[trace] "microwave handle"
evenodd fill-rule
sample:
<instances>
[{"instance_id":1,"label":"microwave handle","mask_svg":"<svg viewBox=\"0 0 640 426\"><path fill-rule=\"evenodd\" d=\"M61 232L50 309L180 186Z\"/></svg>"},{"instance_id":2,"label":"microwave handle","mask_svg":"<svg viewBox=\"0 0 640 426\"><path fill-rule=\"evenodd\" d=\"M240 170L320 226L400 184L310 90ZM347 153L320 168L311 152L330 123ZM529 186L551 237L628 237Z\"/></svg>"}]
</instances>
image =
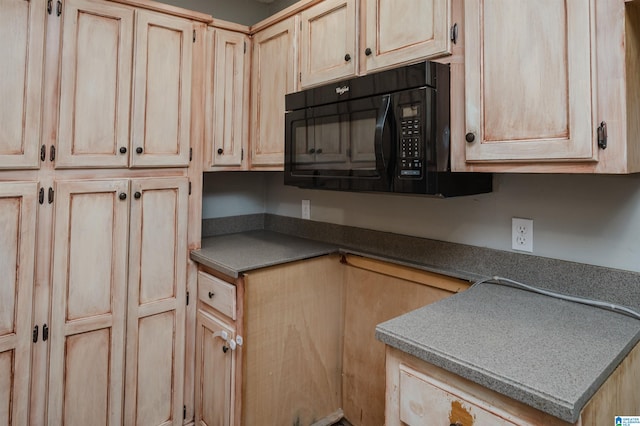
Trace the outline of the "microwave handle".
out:
<instances>
[{"instance_id":1,"label":"microwave handle","mask_svg":"<svg viewBox=\"0 0 640 426\"><path fill-rule=\"evenodd\" d=\"M375 139L374 142L376 162L376 168L380 175L385 179L387 178L386 169L387 169L386 160L384 156L384 134L386 126L389 120L391 100L391 95L382 95L382 101L376 123Z\"/></svg>"}]
</instances>

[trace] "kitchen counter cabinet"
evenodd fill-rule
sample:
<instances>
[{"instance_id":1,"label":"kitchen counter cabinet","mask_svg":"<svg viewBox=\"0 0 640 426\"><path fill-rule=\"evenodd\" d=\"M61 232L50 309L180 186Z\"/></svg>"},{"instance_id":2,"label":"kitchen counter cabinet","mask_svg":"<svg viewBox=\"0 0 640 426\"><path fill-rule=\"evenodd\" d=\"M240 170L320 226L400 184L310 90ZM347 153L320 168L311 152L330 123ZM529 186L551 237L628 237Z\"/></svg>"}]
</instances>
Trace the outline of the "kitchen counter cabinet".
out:
<instances>
[{"instance_id":1,"label":"kitchen counter cabinet","mask_svg":"<svg viewBox=\"0 0 640 426\"><path fill-rule=\"evenodd\" d=\"M39 164L40 136L42 117L42 96L45 32L46 0L37 0L25 2L21 0L7 0L2 2L2 13L0 17L0 52L2 59L0 66L0 92L3 98L0 104L0 120L3 134L0 138L0 170L5 169L37 168Z\"/></svg>"}]
</instances>

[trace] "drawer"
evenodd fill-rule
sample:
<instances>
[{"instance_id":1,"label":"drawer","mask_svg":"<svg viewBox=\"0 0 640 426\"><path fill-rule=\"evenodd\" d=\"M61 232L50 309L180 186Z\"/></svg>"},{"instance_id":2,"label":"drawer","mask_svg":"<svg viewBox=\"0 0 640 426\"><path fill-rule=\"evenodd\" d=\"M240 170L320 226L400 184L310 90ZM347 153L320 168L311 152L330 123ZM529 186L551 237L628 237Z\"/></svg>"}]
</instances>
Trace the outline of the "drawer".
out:
<instances>
[{"instance_id":1,"label":"drawer","mask_svg":"<svg viewBox=\"0 0 640 426\"><path fill-rule=\"evenodd\" d=\"M511 415L472 396L460 391L410 368L401 364L400 369L399 400L400 404L400 420L409 426L437 426L447 424L457 424L465 426L474 424L481 425L503 426L512 425L530 425L530 423Z\"/></svg>"},{"instance_id":2,"label":"drawer","mask_svg":"<svg viewBox=\"0 0 640 426\"><path fill-rule=\"evenodd\" d=\"M198 297L200 301L208 305L223 314L234 320L236 319L236 287L205 272L198 271Z\"/></svg>"}]
</instances>

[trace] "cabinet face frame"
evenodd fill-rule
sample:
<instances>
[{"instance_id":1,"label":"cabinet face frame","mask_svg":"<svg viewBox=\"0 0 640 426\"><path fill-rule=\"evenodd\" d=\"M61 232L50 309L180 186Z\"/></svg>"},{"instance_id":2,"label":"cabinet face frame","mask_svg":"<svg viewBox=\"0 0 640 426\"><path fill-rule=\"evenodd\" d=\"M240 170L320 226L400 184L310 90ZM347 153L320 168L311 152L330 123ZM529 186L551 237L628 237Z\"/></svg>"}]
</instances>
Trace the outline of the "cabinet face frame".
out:
<instances>
[{"instance_id":1,"label":"cabinet face frame","mask_svg":"<svg viewBox=\"0 0 640 426\"><path fill-rule=\"evenodd\" d=\"M356 34L359 27L357 20L358 1L352 0L326 0L300 13L300 85L302 89L310 86L356 75L358 68L358 51ZM349 60L345 59L348 54Z\"/></svg>"},{"instance_id":2,"label":"cabinet face frame","mask_svg":"<svg viewBox=\"0 0 640 426\"><path fill-rule=\"evenodd\" d=\"M60 108L58 130L57 152L55 164L56 168L93 167L127 167L129 163L129 140L134 18L134 9L122 5L82 0L69 0L65 5L63 20L60 63Z\"/></svg>"},{"instance_id":3,"label":"cabinet face frame","mask_svg":"<svg viewBox=\"0 0 640 426\"><path fill-rule=\"evenodd\" d=\"M387 68L405 63L414 62L422 59L433 58L451 54L451 42L449 33L451 25L451 0L402 0L401 4L396 0L363 0L365 18L364 23L365 27L361 34L361 57L367 72ZM422 38L411 40L403 40L405 34L420 33L421 29L425 27L425 22L429 22L432 30ZM423 15L416 12L418 4L428 8ZM366 56L365 49L370 49L371 53Z\"/></svg>"},{"instance_id":4,"label":"cabinet face frame","mask_svg":"<svg viewBox=\"0 0 640 426\"><path fill-rule=\"evenodd\" d=\"M205 111L205 135L204 170L216 170L222 167L246 169L248 153L249 129L248 123L249 113L250 53L250 39L246 34L208 27L206 33L206 67L207 71L205 83L206 102Z\"/></svg>"},{"instance_id":5,"label":"cabinet face frame","mask_svg":"<svg viewBox=\"0 0 640 426\"><path fill-rule=\"evenodd\" d=\"M37 183L33 182L0 182L0 224L4 231L0 236L0 270L2 274L2 284L0 291L0 365L0 423L21 425L29 423L29 390L31 355L32 296L34 288L34 267L36 236Z\"/></svg>"},{"instance_id":6,"label":"cabinet face frame","mask_svg":"<svg viewBox=\"0 0 640 426\"><path fill-rule=\"evenodd\" d=\"M134 55L132 128L131 139L131 167L154 167L189 166L192 63L194 27L190 21L146 10L137 10ZM169 74L159 74L159 70L165 71ZM168 60L170 53L173 60Z\"/></svg>"},{"instance_id":7,"label":"cabinet face frame","mask_svg":"<svg viewBox=\"0 0 640 426\"><path fill-rule=\"evenodd\" d=\"M0 107L0 120L4 129L0 136L0 169L33 169L39 167L39 154L42 119L42 97L46 11L45 0L26 1L20 0L3 1L0 22L0 36L3 42L0 52L3 58L0 68L4 77L0 84L3 97Z\"/></svg>"},{"instance_id":8,"label":"cabinet face frame","mask_svg":"<svg viewBox=\"0 0 640 426\"><path fill-rule=\"evenodd\" d=\"M556 65L566 74L566 79L557 80L566 88L555 92L563 92L553 105L559 109L555 115L553 106L541 99L533 105L538 109L528 110L526 90L541 92L537 87L536 74L527 75L528 70L519 68L521 61L498 52L501 56L501 61L487 57L487 37L502 38L507 31L494 25L489 28L486 21L492 17L486 14L484 1L464 0L465 26L465 133L474 135L474 141L466 144L466 162L539 160L548 161L586 161L597 160L598 152L595 127L596 97L595 52L591 47L595 46L594 1L589 0L587 5L580 1L565 0L566 15L561 28L546 28L539 32L549 39L559 40L552 45L558 48ZM523 78L518 87L523 90L507 90L498 94L487 90L493 87L499 87L505 80L498 71L492 76L487 69L491 64L508 64L514 70L510 76ZM559 129L549 134L534 135L535 128L526 133L516 125L524 123L552 123ZM500 117L516 117L516 113L526 115L526 119L507 121ZM528 52L531 46L517 46L516 52ZM510 24L513 20L503 18L490 20ZM486 104L492 99L500 99L499 103ZM540 41L531 36L531 42L540 45ZM550 66L546 62L537 68L544 68ZM554 93L554 88L550 87L548 93ZM548 133L540 127L537 131ZM558 36L552 37L554 29ZM513 104L509 104L510 96Z\"/></svg>"}]
</instances>

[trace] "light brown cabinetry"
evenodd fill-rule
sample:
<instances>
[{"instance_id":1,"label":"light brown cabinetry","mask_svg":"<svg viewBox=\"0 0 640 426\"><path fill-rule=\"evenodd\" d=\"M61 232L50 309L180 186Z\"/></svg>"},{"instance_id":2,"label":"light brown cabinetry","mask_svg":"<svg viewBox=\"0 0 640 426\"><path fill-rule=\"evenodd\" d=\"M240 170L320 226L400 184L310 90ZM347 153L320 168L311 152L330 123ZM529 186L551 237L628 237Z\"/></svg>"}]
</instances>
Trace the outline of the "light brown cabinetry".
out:
<instances>
[{"instance_id":1,"label":"light brown cabinetry","mask_svg":"<svg viewBox=\"0 0 640 426\"><path fill-rule=\"evenodd\" d=\"M566 426L571 424L456 375L396 349L387 346L386 355L386 425L391 426L433 426L445 424L519 425L526 426L533 425ZM640 398L633 390L640 375L637 365L640 360L640 345L637 345L622 362L586 405L582 411L575 425L596 425L605 424L620 413L637 411Z\"/></svg>"},{"instance_id":2,"label":"light brown cabinetry","mask_svg":"<svg viewBox=\"0 0 640 426\"><path fill-rule=\"evenodd\" d=\"M236 333L235 321L236 317L236 287L232 284L226 282L205 272L199 271L198 276L198 305L196 337L196 387L195 391L196 405L196 425L214 425L225 426L237 424L235 411L236 363L238 344Z\"/></svg>"},{"instance_id":3,"label":"light brown cabinetry","mask_svg":"<svg viewBox=\"0 0 640 426\"><path fill-rule=\"evenodd\" d=\"M452 169L463 171L599 173L631 173L640 171L640 150L636 141L640 132L637 119L640 108L640 88L635 77L640 71L637 59L640 49L640 7L637 2L616 1L599 4L596 11L595 2L547 2L519 7L508 1L483 2L465 1L464 6L464 91L452 91L452 134L459 132L460 136L452 144ZM452 67L452 82L457 81Z\"/></svg>"},{"instance_id":4,"label":"light brown cabinetry","mask_svg":"<svg viewBox=\"0 0 640 426\"><path fill-rule=\"evenodd\" d=\"M0 424L11 425L24 425L28 424L31 347L31 328L32 298L34 283L34 267L36 236L35 230L36 222L37 186L36 182L2 182L0 186L0 259L0 274L2 281L0 288Z\"/></svg>"},{"instance_id":5,"label":"light brown cabinetry","mask_svg":"<svg viewBox=\"0 0 640 426\"><path fill-rule=\"evenodd\" d=\"M249 143L249 117L250 41L249 36L244 33L209 27L206 33L206 70L205 91L206 95L204 165L204 170L216 170L222 168L246 169Z\"/></svg>"},{"instance_id":6,"label":"light brown cabinetry","mask_svg":"<svg viewBox=\"0 0 640 426\"><path fill-rule=\"evenodd\" d=\"M361 49L364 54L364 69L368 72L418 60L446 55L451 53L450 29L452 24L451 15L451 0L367 0L363 2L364 28L361 32Z\"/></svg>"},{"instance_id":7,"label":"light brown cabinetry","mask_svg":"<svg viewBox=\"0 0 640 426\"><path fill-rule=\"evenodd\" d=\"M38 168L39 164L40 135L42 115L42 106L41 101L43 74L46 6L44 0L25 1L21 0L7 0L2 2L2 12L0 16L0 56L2 60L0 64L0 91L2 98L0 105L0 169Z\"/></svg>"},{"instance_id":8,"label":"light brown cabinetry","mask_svg":"<svg viewBox=\"0 0 640 426\"><path fill-rule=\"evenodd\" d=\"M187 166L189 161L190 107L193 26L191 21L146 10L138 10L124 5L88 0L69 0L64 6L60 68L60 110L56 168L98 167L102 168Z\"/></svg>"},{"instance_id":9,"label":"light brown cabinetry","mask_svg":"<svg viewBox=\"0 0 640 426\"><path fill-rule=\"evenodd\" d=\"M357 24L357 2L353 0L326 0L305 10L300 13L300 83L301 88L306 88L310 86L355 75L357 71L358 57L358 40L356 32Z\"/></svg>"},{"instance_id":10,"label":"light brown cabinetry","mask_svg":"<svg viewBox=\"0 0 640 426\"><path fill-rule=\"evenodd\" d=\"M593 115L596 110L592 74L592 31L593 3L568 1L518 5L509 1L479 2L465 1L465 72L466 108L465 112L467 141L466 150L467 161L524 160L592 160L597 158L596 128Z\"/></svg>"},{"instance_id":11,"label":"light brown cabinetry","mask_svg":"<svg viewBox=\"0 0 640 426\"><path fill-rule=\"evenodd\" d=\"M184 363L184 316L186 287L186 256L187 182L185 178L129 179L62 181L56 183L55 216L53 241L51 334L48 400L48 424L92 424L99 419L109 424L126 424L182 424L182 382ZM125 374L125 352L128 361Z\"/></svg>"},{"instance_id":12,"label":"light brown cabinetry","mask_svg":"<svg viewBox=\"0 0 640 426\"><path fill-rule=\"evenodd\" d=\"M251 120L250 124L251 132L251 146L250 169L269 169L282 170L284 160L284 132L285 94L295 91L297 87L297 51L296 32L298 16L294 16L257 32L253 37L252 47L251 84Z\"/></svg>"}]
</instances>

